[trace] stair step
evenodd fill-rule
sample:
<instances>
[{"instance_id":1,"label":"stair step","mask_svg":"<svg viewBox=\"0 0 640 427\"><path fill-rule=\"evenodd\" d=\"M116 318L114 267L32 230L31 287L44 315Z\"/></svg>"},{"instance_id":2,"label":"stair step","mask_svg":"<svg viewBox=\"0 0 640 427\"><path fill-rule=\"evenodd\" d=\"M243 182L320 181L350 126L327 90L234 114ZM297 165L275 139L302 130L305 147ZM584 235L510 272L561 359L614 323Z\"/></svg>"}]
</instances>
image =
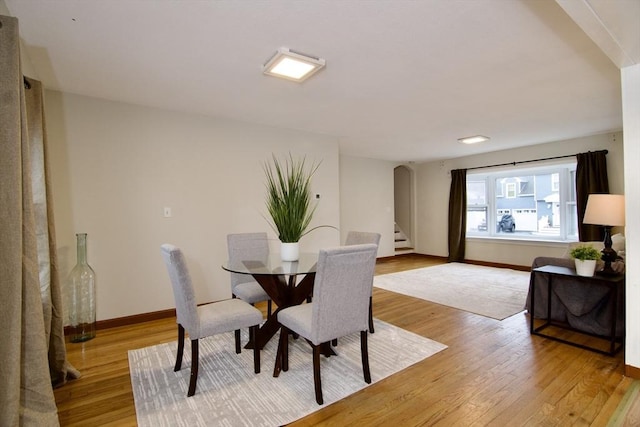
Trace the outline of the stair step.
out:
<instances>
[{"instance_id":1,"label":"stair step","mask_svg":"<svg viewBox=\"0 0 640 427\"><path fill-rule=\"evenodd\" d=\"M407 254L414 253L414 248L396 248L395 253L397 255Z\"/></svg>"}]
</instances>

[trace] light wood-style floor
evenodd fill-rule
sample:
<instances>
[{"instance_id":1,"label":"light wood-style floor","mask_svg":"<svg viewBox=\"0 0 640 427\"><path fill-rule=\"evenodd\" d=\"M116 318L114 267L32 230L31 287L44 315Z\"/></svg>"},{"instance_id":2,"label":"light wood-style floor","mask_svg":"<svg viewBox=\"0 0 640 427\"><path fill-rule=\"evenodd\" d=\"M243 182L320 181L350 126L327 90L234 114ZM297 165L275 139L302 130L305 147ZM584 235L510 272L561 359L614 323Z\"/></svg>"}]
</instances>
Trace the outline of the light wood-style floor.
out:
<instances>
[{"instance_id":1,"label":"light wood-style floor","mask_svg":"<svg viewBox=\"0 0 640 427\"><path fill-rule=\"evenodd\" d=\"M294 426L328 425L335 426L357 425L404 426L434 425L449 426L540 426L606 426L633 380L623 376L624 364L622 351L615 357L608 357L529 334L527 314L521 313L500 321L375 288L374 293L374 317L447 345L448 349L296 422ZM128 350L176 340L176 324L173 318L98 331L97 338L82 344L67 344L69 361L82 372L83 377L55 390L61 425L112 425L116 426L137 425L127 359ZM403 255L379 262L375 273L382 274L438 264L442 261L421 256ZM313 390L309 389L309 399L314 400ZM375 380L375 366L371 366L372 374ZM267 372L269 362L262 361ZM310 360L308 373L313 374Z\"/></svg>"}]
</instances>

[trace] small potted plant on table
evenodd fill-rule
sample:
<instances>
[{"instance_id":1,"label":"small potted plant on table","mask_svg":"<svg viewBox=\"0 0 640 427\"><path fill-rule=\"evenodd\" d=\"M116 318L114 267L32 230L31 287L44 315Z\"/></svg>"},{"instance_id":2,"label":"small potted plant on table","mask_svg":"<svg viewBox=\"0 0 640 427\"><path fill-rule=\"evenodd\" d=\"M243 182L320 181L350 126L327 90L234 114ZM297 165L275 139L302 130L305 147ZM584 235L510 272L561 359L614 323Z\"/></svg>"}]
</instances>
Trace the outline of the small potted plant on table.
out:
<instances>
[{"instance_id":1,"label":"small potted plant on table","mask_svg":"<svg viewBox=\"0 0 640 427\"><path fill-rule=\"evenodd\" d=\"M574 247L570 252L570 256L575 259L576 273L581 276L587 276L589 277L594 275L597 260L601 259L601 253L591 245L585 244Z\"/></svg>"}]
</instances>

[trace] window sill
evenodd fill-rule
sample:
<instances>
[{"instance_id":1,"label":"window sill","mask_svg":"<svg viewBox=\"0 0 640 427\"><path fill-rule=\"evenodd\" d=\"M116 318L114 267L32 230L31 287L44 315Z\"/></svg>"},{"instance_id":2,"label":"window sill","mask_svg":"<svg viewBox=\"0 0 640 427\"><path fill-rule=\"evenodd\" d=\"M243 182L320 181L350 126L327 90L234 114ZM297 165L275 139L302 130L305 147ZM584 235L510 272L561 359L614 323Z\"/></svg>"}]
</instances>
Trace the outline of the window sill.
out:
<instances>
[{"instance_id":1,"label":"window sill","mask_svg":"<svg viewBox=\"0 0 640 427\"><path fill-rule=\"evenodd\" d=\"M516 237L498 236L467 235L466 240L491 243L516 245L533 246L561 247L565 247L569 244L578 241L576 240L564 240L566 241L555 240L533 237L527 237L520 236Z\"/></svg>"}]
</instances>

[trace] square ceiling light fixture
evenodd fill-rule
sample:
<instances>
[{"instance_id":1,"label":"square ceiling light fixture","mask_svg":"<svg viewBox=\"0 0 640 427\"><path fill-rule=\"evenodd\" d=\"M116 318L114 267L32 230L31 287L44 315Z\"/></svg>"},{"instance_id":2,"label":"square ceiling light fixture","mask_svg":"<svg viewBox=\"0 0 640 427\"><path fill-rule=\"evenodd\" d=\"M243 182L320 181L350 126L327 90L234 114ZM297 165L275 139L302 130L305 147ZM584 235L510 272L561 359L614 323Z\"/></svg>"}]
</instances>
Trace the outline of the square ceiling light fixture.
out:
<instances>
[{"instance_id":1,"label":"square ceiling light fixture","mask_svg":"<svg viewBox=\"0 0 640 427\"><path fill-rule=\"evenodd\" d=\"M472 136L458 139L458 142L465 144L474 144L487 141L491 139L490 138L485 136L479 135L475 135L477 136Z\"/></svg>"},{"instance_id":2,"label":"square ceiling light fixture","mask_svg":"<svg viewBox=\"0 0 640 427\"><path fill-rule=\"evenodd\" d=\"M282 78L293 81L299 82L303 81L324 67L326 63L324 59L319 58L296 52L288 48L283 47L278 49L274 55L263 65L263 73L269 75Z\"/></svg>"}]
</instances>

